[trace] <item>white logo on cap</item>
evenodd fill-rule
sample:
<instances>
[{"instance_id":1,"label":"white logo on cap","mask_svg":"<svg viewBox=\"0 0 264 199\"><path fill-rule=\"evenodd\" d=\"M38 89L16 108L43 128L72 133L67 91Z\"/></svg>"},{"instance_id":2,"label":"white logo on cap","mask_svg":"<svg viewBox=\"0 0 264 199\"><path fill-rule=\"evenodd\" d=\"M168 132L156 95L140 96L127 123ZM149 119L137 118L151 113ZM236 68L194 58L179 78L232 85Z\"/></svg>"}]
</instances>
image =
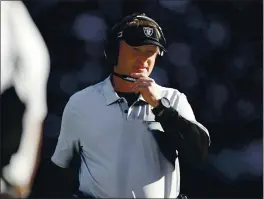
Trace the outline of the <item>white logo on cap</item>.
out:
<instances>
[{"instance_id":1,"label":"white logo on cap","mask_svg":"<svg viewBox=\"0 0 264 199\"><path fill-rule=\"evenodd\" d=\"M150 37L153 33L153 28L149 27L143 27L144 34L148 37Z\"/></svg>"}]
</instances>

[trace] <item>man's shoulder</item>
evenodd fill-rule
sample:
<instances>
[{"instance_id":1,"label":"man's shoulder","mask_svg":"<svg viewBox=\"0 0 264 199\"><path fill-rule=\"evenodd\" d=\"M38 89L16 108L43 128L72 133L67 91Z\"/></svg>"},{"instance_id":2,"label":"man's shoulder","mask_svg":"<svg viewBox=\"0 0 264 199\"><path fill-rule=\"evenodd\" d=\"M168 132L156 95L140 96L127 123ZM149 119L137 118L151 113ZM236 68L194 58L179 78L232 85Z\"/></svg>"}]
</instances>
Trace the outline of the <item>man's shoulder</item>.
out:
<instances>
[{"instance_id":1,"label":"man's shoulder","mask_svg":"<svg viewBox=\"0 0 264 199\"><path fill-rule=\"evenodd\" d=\"M98 83L87 87L79 91L78 91L71 96L69 100L72 103L81 105L83 101L84 102L89 102L90 100L94 100L98 99L99 96L100 98L100 94L102 91L102 89L104 81L102 81Z\"/></svg>"}]
</instances>

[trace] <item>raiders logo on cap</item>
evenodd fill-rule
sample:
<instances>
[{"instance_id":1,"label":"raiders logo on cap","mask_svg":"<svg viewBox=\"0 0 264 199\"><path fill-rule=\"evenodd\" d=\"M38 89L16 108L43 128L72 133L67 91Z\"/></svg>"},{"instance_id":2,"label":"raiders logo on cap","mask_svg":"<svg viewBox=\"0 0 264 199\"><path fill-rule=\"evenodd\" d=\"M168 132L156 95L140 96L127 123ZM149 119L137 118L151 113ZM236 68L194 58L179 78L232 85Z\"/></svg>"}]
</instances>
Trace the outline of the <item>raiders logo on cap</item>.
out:
<instances>
[{"instance_id":1,"label":"raiders logo on cap","mask_svg":"<svg viewBox=\"0 0 264 199\"><path fill-rule=\"evenodd\" d=\"M148 37L150 37L153 33L153 28L149 27L143 27L144 34Z\"/></svg>"}]
</instances>

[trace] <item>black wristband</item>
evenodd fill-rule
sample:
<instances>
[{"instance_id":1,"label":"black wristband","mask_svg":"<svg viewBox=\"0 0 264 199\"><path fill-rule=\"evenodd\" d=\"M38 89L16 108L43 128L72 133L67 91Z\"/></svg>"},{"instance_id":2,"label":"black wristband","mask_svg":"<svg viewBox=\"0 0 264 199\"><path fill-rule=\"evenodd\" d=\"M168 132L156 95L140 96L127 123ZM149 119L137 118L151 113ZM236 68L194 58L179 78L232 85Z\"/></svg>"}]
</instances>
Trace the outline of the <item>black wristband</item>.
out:
<instances>
[{"instance_id":1,"label":"black wristband","mask_svg":"<svg viewBox=\"0 0 264 199\"><path fill-rule=\"evenodd\" d=\"M159 105L153 109L152 110L153 114L156 116L161 116L163 113L165 109L169 109L170 107L170 102L166 97L165 99L164 97L159 100Z\"/></svg>"}]
</instances>

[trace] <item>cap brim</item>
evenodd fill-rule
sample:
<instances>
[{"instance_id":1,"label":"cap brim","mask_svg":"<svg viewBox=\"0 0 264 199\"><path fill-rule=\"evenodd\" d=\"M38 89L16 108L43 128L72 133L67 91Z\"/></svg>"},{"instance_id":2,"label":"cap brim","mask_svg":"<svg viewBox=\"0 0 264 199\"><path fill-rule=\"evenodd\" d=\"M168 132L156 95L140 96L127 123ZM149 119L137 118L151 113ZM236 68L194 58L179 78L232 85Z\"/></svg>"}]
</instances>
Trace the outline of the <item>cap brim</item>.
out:
<instances>
[{"instance_id":1,"label":"cap brim","mask_svg":"<svg viewBox=\"0 0 264 199\"><path fill-rule=\"evenodd\" d=\"M137 46L150 45L154 45L159 47L164 51L166 52L166 50L164 46L162 46L159 42L152 40L148 39L142 40L130 39L126 38L128 39L125 39L125 42L129 45L134 47Z\"/></svg>"}]
</instances>

